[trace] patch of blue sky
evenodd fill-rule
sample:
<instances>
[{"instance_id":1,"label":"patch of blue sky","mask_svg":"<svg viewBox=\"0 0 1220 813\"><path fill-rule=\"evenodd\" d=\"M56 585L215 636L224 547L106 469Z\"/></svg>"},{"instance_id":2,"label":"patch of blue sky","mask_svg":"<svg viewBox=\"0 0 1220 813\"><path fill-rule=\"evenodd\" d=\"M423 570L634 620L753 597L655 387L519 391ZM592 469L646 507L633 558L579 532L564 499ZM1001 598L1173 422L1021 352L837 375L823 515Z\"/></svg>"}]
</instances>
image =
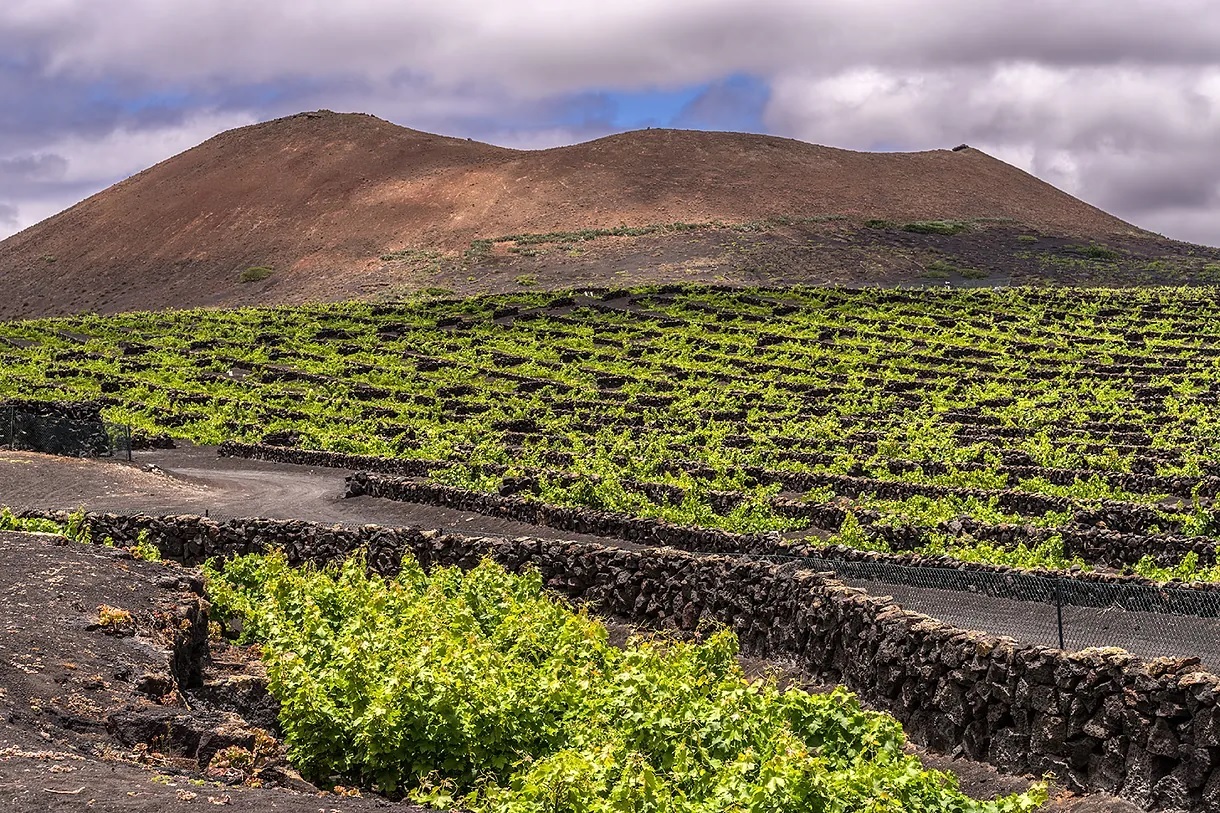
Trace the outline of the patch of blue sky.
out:
<instances>
[{"instance_id":1,"label":"patch of blue sky","mask_svg":"<svg viewBox=\"0 0 1220 813\"><path fill-rule=\"evenodd\" d=\"M671 88L648 88L633 90L603 89L574 94L553 106L552 126L586 126L594 122L611 130L621 131L657 127L761 131L763 127L763 113L770 94L769 85L761 78L746 74L733 74L716 80Z\"/></svg>"}]
</instances>

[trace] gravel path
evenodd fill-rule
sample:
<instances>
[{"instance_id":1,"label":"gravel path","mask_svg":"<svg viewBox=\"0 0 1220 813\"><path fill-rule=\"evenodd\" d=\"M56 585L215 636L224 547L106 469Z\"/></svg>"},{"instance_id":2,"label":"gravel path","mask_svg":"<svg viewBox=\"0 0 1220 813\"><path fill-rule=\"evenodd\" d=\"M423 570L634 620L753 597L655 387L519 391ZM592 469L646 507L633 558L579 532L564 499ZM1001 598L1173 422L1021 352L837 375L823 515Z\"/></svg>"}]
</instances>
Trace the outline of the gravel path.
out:
<instances>
[{"instance_id":1,"label":"gravel path","mask_svg":"<svg viewBox=\"0 0 1220 813\"><path fill-rule=\"evenodd\" d=\"M0 504L22 509L55 510L80 507L97 512L168 514L205 514L218 520L252 516L342 524L373 524L435 528L448 532L516 537L521 536L606 543L606 539L457 510L365 497L343 499L347 470L218 457L214 447L185 447L178 449L137 452L133 462L70 459L23 452L0 451ZM156 466L160 473L144 471L147 466Z\"/></svg>"}]
</instances>

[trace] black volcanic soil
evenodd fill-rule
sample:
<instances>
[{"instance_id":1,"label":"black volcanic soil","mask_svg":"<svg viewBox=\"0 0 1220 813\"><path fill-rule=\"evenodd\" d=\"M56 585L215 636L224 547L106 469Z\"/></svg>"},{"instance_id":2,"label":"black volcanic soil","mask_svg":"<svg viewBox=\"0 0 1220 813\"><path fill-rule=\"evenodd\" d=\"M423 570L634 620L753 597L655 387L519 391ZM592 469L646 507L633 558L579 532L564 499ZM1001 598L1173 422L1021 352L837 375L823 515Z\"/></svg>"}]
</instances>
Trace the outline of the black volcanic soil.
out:
<instances>
[{"instance_id":1,"label":"black volcanic soil","mask_svg":"<svg viewBox=\"0 0 1220 813\"><path fill-rule=\"evenodd\" d=\"M830 222L830 228L760 228L725 246L719 232L654 236L645 245L670 257L651 267L651 280L683 279L692 265L733 252L708 273L734 280L778 282L777 273L807 281L902 271L907 260L889 261L887 240L861 225L874 217L900 223L943 218L1000 224L1081 242L1137 238L1169 244L974 149L900 153L859 153L762 135L661 130L636 131L573 146L522 152L410 130L369 116L323 112L303 114L223 133L0 243L1 318L67 313L340 299L424 286L455 288L493 276L501 266L471 252L473 239L674 223L749 224L775 219ZM640 261L618 267L613 241L596 240L551 256L537 284L559 286L593 279L605 285ZM257 266L272 269L263 281L241 282L242 273ZM415 261L387 264L381 256L406 249ZM506 289L520 283L509 277L491 285ZM809 239L828 248L809 253Z\"/></svg>"},{"instance_id":2,"label":"black volcanic soil","mask_svg":"<svg viewBox=\"0 0 1220 813\"><path fill-rule=\"evenodd\" d=\"M239 697L242 687L259 683L259 664L241 650L235 658L223 648L208 663L201 580L197 572L172 565L136 561L126 551L71 543L46 535L0 533L0 778L0 809L17 813L63 810L178 812L225 806L248 811L364 811L392 806L382 800L323 795L288 768L278 745L249 721L224 708L223 699ZM225 763L223 749L234 747L258 754L254 766L246 771ZM422 813L422 807L392 805L405 813ZM120 621L102 625L104 611Z\"/></svg>"}]
</instances>

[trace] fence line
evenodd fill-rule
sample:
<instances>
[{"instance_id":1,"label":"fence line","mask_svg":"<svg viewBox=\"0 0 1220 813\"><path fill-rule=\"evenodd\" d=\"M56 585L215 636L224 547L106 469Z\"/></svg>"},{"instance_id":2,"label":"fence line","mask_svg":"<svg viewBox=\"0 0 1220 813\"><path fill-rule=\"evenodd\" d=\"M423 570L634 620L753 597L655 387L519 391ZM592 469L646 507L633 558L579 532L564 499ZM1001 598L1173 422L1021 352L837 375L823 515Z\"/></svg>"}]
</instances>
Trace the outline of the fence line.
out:
<instances>
[{"instance_id":1,"label":"fence line","mask_svg":"<svg viewBox=\"0 0 1220 813\"><path fill-rule=\"evenodd\" d=\"M966 570L943 567L908 566L885 562L854 561L813 557L761 556L799 567L831 572L842 581L876 595L891 595L901 606L964 629L975 629L1064 650L1078 650L1093 647L1120 647L1144 657L1196 657L1209 668L1220 673L1220 592L1180 586L1088 581L1066 577L1059 578L1013 572Z\"/></svg>"}]
</instances>

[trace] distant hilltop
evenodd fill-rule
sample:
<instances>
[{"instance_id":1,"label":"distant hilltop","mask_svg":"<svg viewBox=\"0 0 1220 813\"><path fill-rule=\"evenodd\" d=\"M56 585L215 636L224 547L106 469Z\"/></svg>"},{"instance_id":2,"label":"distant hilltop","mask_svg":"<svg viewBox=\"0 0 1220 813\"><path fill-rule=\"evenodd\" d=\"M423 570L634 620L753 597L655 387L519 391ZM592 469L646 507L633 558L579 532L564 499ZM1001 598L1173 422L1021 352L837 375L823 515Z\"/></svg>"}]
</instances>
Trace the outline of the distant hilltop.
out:
<instances>
[{"instance_id":1,"label":"distant hilltop","mask_svg":"<svg viewBox=\"0 0 1220 813\"><path fill-rule=\"evenodd\" d=\"M1025 229L1090 241L1143 232L1001 161L968 147L913 153L858 153L764 135L649 129L548 150L522 151L411 130L368 115L316 111L231 130L142 172L0 243L0 278L6 291L0 318L59 313L345 298L413 287L461 287L481 270L457 259L501 236L593 233L631 237L674 224L717 224L957 220L1016 224ZM768 282L763 265L732 255L720 240L689 261L674 245L656 251L658 273L697 274L717 263L734 263ZM603 274L611 282L622 243L568 250L575 280ZM562 284L566 278L556 256L540 271L547 284ZM588 258L605 248L598 266ZM771 261L783 265L772 244Z\"/></svg>"}]
</instances>

